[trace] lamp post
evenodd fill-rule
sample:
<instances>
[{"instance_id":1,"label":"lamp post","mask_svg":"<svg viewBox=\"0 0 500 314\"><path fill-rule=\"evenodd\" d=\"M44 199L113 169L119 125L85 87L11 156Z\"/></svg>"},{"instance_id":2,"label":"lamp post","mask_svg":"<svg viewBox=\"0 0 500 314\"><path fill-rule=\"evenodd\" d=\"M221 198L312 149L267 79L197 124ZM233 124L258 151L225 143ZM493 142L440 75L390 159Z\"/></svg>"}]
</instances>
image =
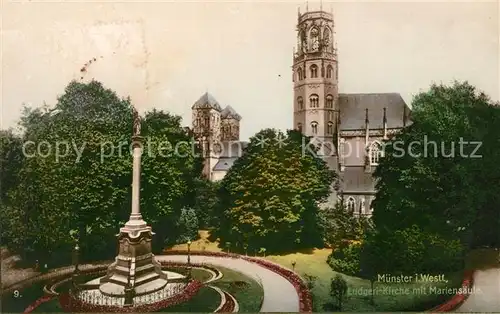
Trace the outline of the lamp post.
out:
<instances>
[{"instance_id":1,"label":"lamp post","mask_svg":"<svg viewBox=\"0 0 500 314\"><path fill-rule=\"evenodd\" d=\"M191 273L190 258L190 249L191 241L189 240L187 241L188 257L187 261L188 267L188 279L192 278L191 277Z\"/></svg>"},{"instance_id":2,"label":"lamp post","mask_svg":"<svg viewBox=\"0 0 500 314\"><path fill-rule=\"evenodd\" d=\"M295 271L296 261L294 261L290 264L292 264L292 271L296 272Z\"/></svg>"},{"instance_id":3,"label":"lamp post","mask_svg":"<svg viewBox=\"0 0 500 314\"><path fill-rule=\"evenodd\" d=\"M72 292L76 293L78 289L78 281L79 267L78 269L79 263L79 248L80 250L78 243L77 243L74 248L73 253L73 263L75 266L72 276Z\"/></svg>"}]
</instances>

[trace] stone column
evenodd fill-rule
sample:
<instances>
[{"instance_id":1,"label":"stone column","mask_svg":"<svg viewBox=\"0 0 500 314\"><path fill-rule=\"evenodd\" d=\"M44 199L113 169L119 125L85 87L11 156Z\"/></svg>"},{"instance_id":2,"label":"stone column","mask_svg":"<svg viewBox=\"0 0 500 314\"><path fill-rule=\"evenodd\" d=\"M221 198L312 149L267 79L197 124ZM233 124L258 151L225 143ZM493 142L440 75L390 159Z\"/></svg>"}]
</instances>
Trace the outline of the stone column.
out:
<instances>
[{"instance_id":1,"label":"stone column","mask_svg":"<svg viewBox=\"0 0 500 314\"><path fill-rule=\"evenodd\" d=\"M142 146L142 137L138 136L133 136L132 141L133 139L133 169L132 192L132 207L131 214L129 220L126 224L126 226L131 227L142 227L146 225L145 221L142 218L140 211L140 186L141 168Z\"/></svg>"}]
</instances>

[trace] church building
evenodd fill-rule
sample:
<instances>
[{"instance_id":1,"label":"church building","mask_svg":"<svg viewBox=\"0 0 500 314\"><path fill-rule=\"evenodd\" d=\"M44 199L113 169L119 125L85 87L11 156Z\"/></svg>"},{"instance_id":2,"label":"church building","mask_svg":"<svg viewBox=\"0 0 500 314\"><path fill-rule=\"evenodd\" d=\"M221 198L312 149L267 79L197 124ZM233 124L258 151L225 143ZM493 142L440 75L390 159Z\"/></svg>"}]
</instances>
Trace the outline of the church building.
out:
<instances>
[{"instance_id":1,"label":"church building","mask_svg":"<svg viewBox=\"0 0 500 314\"><path fill-rule=\"evenodd\" d=\"M382 141L397 133L409 123L410 110L399 93L339 93L338 86L339 73L338 66L337 48L334 42L334 25L333 14L323 11L309 11L298 15L297 31L298 37L297 47L293 56L293 90L294 94L293 113L293 127L308 136L312 137L329 167L339 173L340 185L332 194L328 202L330 206L341 200L357 214L370 215L372 210L370 205L375 195L375 182L371 175L383 153ZM248 143L239 141L239 124L241 117L229 106L223 109L215 99L207 93L200 98L193 106L193 128L196 138L202 142L206 153L205 176L211 180L221 180ZM215 141L223 144L217 148L209 145Z\"/></svg>"}]
</instances>

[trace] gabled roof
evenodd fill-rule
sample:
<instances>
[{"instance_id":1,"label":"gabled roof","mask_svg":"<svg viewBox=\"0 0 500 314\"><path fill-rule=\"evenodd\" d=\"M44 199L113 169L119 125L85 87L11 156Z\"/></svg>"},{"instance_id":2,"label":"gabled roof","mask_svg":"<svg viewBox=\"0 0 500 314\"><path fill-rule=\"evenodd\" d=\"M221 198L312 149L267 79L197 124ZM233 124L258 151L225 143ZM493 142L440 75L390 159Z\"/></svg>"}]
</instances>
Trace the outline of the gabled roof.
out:
<instances>
[{"instance_id":1,"label":"gabled roof","mask_svg":"<svg viewBox=\"0 0 500 314\"><path fill-rule=\"evenodd\" d=\"M204 108L212 109L216 110L220 112L222 109L218 102L212 95L207 92L204 94L193 104L192 109L206 109Z\"/></svg>"},{"instance_id":2,"label":"gabled roof","mask_svg":"<svg viewBox=\"0 0 500 314\"><path fill-rule=\"evenodd\" d=\"M365 129L366 108L368 109L369 129L383 129L383 122L384 108L386 108L387 128L402 128L405 114L407 117L407 126L409 122L408 116L411 111L399 93L374 93L370 94L339 94L340 124L341 130L350 130Z\"/></svg>"},{"instance_id":3,"label":"gabled roof","mask_svg":"<svg viewBox=\"0 0 500 314\"><path fill-rule=\"evenodd\" d=\"M224 108L221 114L221 118L224 119L231 119L231 118L239 121L241 120L241 116L230 106L229 105L225 108Z\"/></svg>"}]
</instances>

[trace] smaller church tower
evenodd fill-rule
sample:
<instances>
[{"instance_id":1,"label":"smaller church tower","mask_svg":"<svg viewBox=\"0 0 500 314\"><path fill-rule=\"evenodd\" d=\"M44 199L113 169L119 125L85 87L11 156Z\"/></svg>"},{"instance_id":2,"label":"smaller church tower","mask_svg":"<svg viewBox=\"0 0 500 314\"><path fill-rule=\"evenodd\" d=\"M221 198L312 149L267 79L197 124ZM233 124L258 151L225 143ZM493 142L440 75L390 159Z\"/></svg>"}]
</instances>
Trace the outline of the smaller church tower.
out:
<instances>
[{"instance_id":1,"label":"smaller church tower","mask_svg":"<svg viewBox=\"0 0 500 314\"><path fill-rule=\"evenodd\" d=\"M241 117L231 106L227 106L221 113L221 142L232 141L239 141L240 135L240 123Z\"/></svg>"},{"instance_id":2,"label":"smaller church tower","mask_svg":"<svg viewBox=\"0 0 500 314\"><path fill-rule=\"evenodd\" d=\"M211 172L218 159L216 145L220 144L221 112L222 110L219 104L215 98L207 92L196 101L192 107L192 114L193 132L195 140L200 144L204 160L204 165L203 174L207 179L211 180Z\"/></svg>"}]
</instances>

